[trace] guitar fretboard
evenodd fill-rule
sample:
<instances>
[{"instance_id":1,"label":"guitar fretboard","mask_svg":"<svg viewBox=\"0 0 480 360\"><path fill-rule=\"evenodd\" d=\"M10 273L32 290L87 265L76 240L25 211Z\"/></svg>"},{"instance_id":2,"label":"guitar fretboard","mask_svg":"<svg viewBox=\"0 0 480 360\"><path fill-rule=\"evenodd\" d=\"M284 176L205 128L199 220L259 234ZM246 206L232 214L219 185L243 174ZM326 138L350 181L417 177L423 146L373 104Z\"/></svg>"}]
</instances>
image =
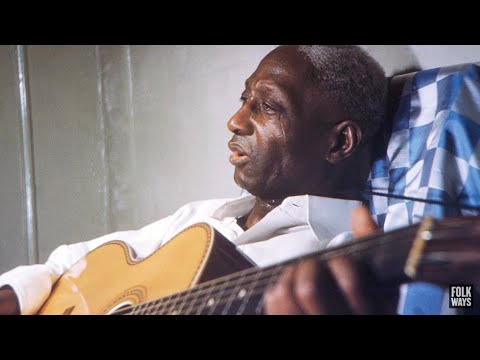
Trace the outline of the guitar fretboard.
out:
<instances>
[{"instance_id":1,"label":"guitar fretboard","mask_svg":"<svg viewBox=\"0 0 480 360\"><path fill-rule=\"evenodd\" d=\"M263 304L262 297L268 287L274 283L285 266L300 261L305 258L315 256L319 262L325 261L338 256L347 256L353 259L358 258L367 263L374 272L382 279L388 282L406 280L403 271L406 258L418 226L411 227L394 231L387 234L379 234L338 247L326 250L301 258L264 268L252 268L218 279L207 282L188 290L171 295L158 300L147 302L118 311L114 314L147 315L189 315L222 315L261 314L263 310Z\"/></svg>"}]
</instances>

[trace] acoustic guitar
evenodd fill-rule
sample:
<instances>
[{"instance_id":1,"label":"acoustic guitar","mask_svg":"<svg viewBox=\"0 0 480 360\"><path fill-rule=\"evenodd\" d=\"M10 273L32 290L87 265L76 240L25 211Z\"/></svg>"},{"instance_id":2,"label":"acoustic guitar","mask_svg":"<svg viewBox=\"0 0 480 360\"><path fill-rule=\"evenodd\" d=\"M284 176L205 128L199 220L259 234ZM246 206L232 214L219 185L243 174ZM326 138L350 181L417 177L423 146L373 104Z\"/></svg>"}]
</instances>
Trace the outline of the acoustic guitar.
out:
<instances>
[{"instance_id":1,"label":"acoustic guitar","mask_svg":"<svg viewBox=\"0 0 480 360\"><path fill-rule=\"evenodd\" d=\"M267 287L274 282L285 266L310 256L316 257L320 261L326 261L337 256L345 256L361 261L371 269L381 283L392 285L418 280L447 285L453 283L473 283L480 275L480 221L475 217L461 217L435 221L431 218L425 218L421 223L386 233L380 231L347 244L265 268L257 268L227 240L211 226L205 223L196 224L187 228L146 258L138 261L132 260L130 247L121 241L111 241L93 250L75 264L59 278L38 314L116 314L120 315L187 314L261 314L263 309L262 296Z\"/></svg>"}]
</instances>

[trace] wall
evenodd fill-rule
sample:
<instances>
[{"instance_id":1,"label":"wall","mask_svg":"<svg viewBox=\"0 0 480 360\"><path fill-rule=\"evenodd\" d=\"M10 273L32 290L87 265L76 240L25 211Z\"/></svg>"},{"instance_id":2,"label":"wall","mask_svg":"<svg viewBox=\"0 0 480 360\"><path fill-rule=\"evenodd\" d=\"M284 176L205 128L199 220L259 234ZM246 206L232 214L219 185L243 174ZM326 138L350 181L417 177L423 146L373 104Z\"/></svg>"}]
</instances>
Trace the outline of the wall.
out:
<instances>
[{"instance_id":1,"label":"wall","mask_svg":"<svg viewBox=\"0 0 480 360\"><path fill-rule=\"evenodd\" d=\"M115 230L138 228L167 215L186 202L215 197L229 197L239 195L239 190L232 180L233 169L228 162L229 151L226 144L231 135L227 132L226 123L240 105L239 99L245 80L273 45L237 46L93 46L0 46L0 272L21 264L43 261L58 244L87 240ZM365 49L380 61L389 75L413 67L430 67L480 60L480 46L405 46L364 45ZM24 99L26 106L22 109L22 80L25 85Z\"/></svg>"},{"instance_id":2,"label":"wall","mask_svg":"<svg viewBox=\"0 0 480 360\"><path fill-rule=\"evenodd\" d=\"M365 49L381 63L389 76L412 68L425 69L468 62L476 62L480 61L480 45L362 45Z\"/></svg>"}]
</instances>

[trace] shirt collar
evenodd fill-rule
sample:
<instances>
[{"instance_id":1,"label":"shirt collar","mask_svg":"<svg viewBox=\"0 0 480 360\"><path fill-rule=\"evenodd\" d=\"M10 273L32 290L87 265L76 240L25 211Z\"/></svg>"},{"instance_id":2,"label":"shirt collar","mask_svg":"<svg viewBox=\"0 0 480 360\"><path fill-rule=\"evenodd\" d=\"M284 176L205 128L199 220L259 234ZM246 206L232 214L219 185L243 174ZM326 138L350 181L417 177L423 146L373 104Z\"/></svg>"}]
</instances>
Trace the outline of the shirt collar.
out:
<instances>
[{"instance_id":1,"label":"shirt collar","mask_svg":"<svg viewBox=\"0 0 480 360\"><path fill-rule=\"evenodd\" d=\"M270 218L278 217L280 212L297 223L308 224L317 235L322 234L322 237L329 236L333 237L343 231L349 230L350 226L350 218L352 209L362 203L359 201L331 198L311 195L300 195L286 198L278 207L274 209L263 219L251 229L248 232L256 227L261 223L269 222ZM249 195L228 201L213 212L212 217L220 221L229 218L237 218L246 214L253 208L255 201L255 196Z\"/></svg>"},{"instance_id":2,"label":"shirt collar","mask_svg":"<svg viewBox=\"0 0 480 360\"><path fill-rule=\"evenodd\" d=\"M225 203L213 212L212 217L218 220L223 220L226 218L237 218L246 214L253 208L255 201L255 196L251 195L247 195L249 196L245 196L238 198L234 199Z\"/></svg>"}]
</instances>

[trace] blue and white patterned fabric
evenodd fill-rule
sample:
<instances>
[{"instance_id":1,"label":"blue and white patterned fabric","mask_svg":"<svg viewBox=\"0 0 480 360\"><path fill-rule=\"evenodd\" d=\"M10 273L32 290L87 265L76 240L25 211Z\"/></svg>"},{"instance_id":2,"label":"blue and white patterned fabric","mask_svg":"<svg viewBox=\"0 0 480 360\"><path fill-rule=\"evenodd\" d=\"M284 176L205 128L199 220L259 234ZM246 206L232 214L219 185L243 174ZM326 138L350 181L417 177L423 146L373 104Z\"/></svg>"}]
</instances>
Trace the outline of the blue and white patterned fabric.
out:
<instances>
[{"instance_id":1,"label":"blue and white patterned fabric","mask_svg":"<svg viewBox=\"0 0 480 360\"><path fill-rule=\"evenodd\" d=\"M374 162L367 186L366 192L387 193L395 196L431 200L437 204L374 195L367 195L371 211L380 226L386 231L410 224L418 223L424 216L430 215L436 218L457 215L480 215L480 63L459 65L420 71L407 78L398 107L393 119L392 132L386 154ZM408 314L418 313L429 314L439 313L439 298L444 292L429 286L421 287L418 283L410 286L412 296L406 298L403 313ZM422 308L418 300L423 298L432 300ZM422 288L427 292L422 296L418 296ZM432 298L432 291L436 293L436 297Z\"/></svg>"}]
</instances>

